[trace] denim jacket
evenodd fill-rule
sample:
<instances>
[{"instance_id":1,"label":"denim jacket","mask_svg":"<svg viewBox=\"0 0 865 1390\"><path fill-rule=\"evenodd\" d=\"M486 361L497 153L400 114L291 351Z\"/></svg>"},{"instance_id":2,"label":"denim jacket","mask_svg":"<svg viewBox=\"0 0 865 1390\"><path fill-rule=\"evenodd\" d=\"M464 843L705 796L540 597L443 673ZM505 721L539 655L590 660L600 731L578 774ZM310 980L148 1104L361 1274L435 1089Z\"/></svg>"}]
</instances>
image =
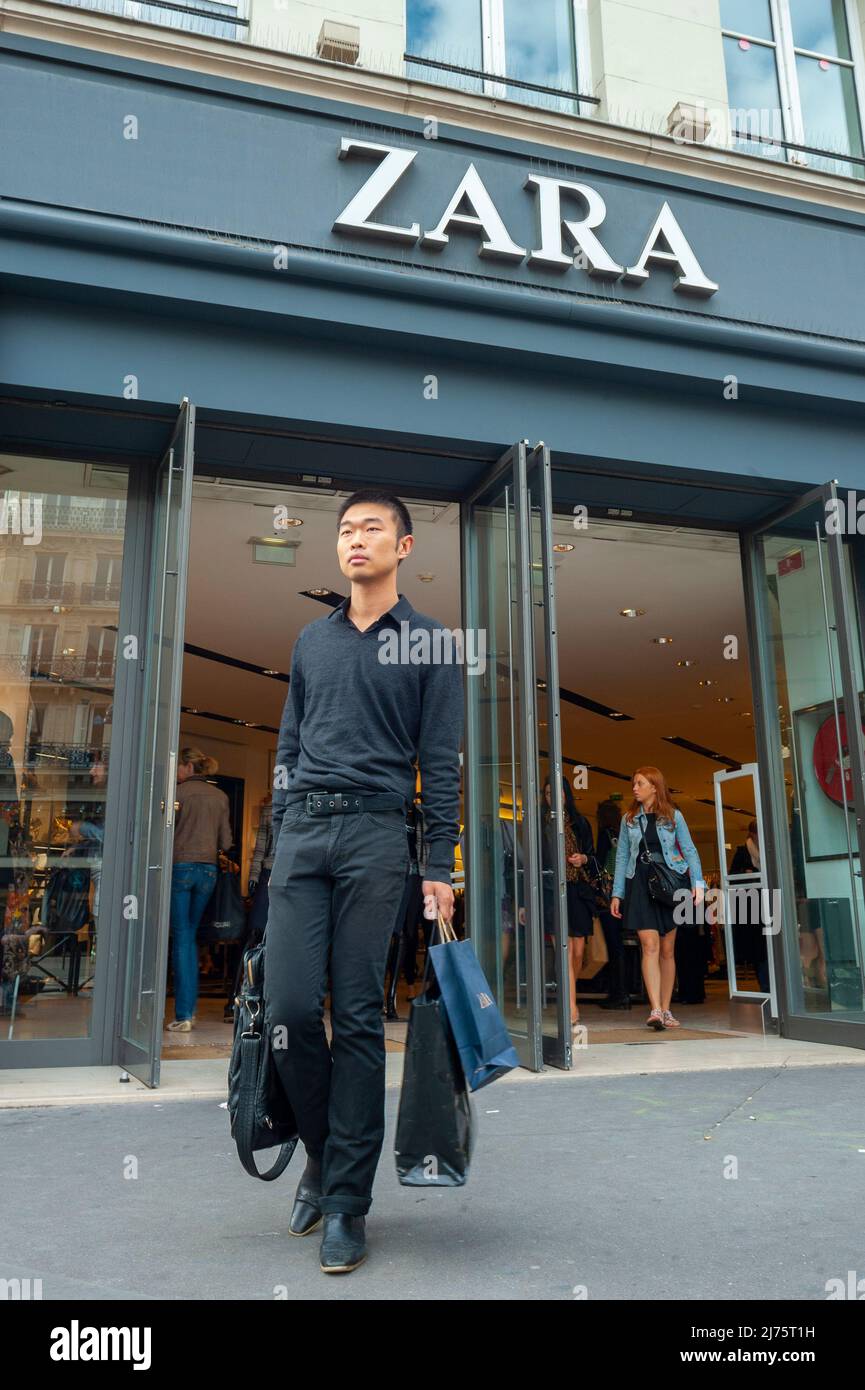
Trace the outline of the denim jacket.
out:
<instances>
[{"instance_id":1,"label":"denim jacket","mask_svg":"<svg viewBox=\"0 0 865 1390\"><path fill-rule=\"evenodd\" d=\"M684 873L687 868L692 887L704 887L699 856L692 840L685 820L680 811L676 810L674 828L657 818L655 824L666 864L677 872ZM620 899L624 897L626 881L634 876L638 855L642 848L642 838L648 825L645 812L639 812L631 825L624 816L621 822L615 862L613 896Z\"/></svg>"}]
</instances>

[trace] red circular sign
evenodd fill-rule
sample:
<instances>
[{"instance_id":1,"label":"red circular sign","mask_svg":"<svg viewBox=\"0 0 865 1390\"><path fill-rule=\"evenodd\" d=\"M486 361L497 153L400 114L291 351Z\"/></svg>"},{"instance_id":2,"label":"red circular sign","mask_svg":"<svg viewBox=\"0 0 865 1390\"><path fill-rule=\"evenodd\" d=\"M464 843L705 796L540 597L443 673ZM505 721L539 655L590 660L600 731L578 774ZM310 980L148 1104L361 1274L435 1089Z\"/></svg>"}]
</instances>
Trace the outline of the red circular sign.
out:
<instances>
[{"instance_id":1,"label":"red circular sign","mask_svg":"<svg viewBox=\"0 0 865 1390\"><path fill-rule=\"evenodd\" d=\"M819 785L826 796L836 805L853 806L853 786L845 716L842 712L838 719L842 747L839 755L835 716L828 716L818 729L814 739L813 758L814 771Z\"/></svg>"}]
</instances>

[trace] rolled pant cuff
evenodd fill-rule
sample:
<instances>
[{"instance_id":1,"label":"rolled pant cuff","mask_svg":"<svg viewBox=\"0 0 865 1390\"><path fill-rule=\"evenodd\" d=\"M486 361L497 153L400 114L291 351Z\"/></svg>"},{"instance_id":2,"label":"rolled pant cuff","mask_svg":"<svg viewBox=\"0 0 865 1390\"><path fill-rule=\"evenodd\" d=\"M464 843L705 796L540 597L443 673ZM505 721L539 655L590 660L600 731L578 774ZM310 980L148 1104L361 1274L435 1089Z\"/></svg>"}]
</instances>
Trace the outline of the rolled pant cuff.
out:
<instances>
[{"instance_id":1,"label":"rolled pant cuff","mask_svg":"<svg viewBox=\"0 0 865 1390\"><path fill-rule=\"evenodd\" d=\"M371 1199L365 1199L360 1197L342 1196L323 1196L319 1201L320 1210L325 1213L341 1212L352 1215L366 1215L371 1205Z\"/></svg>"}]
</instances>

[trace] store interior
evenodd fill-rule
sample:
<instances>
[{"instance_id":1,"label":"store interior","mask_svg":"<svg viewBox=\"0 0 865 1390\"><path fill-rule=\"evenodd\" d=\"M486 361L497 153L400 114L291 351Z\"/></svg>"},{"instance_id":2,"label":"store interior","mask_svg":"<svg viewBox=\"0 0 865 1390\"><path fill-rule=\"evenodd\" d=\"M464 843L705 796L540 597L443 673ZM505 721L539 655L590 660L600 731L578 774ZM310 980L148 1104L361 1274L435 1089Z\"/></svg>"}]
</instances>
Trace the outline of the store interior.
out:
<instances>
[{"instance_id":1,"label":"store interior","mask_svg":"<svg viewBox=\"0 0 865 1390\"><path fill-rule=\"evenodd\" d=\"M42 545L4 550L0 592L4 661L6 805L4 937L24 939L25 961L10 959L4 981L2 1032L16 1039L80 1036L87 1031L100 926L98 865L110 741L125 508L123 475L103 466L27 459L28 488L44 496L46 533ZM628 806L632 770L648 763L662 768L691 829L706 872L719 868L712 774L755 758L742 577L737 536L675 526L594 520L582 531L567 514L554 519L563 754L579 809L597 831L596 808L611 797ZM197 747L219 762L214 779L230 797L239 890L246 899L260 818L269 790L294 638L303 625L324 613L348 591L335 556L335 515L347 492L209 476L196 476L192 505L180 745ZM458 503L411 498L416 544L400 575L400 589L415 607L454 628L461 625L460 516ZM190 1034L165 1033L163 1057L204 1057L228 1052L231 1030L224 1007L232 995L238 945L203 942L199 949L200 995L196 1026ZM578 991L590 1041L673 1042L677 1034L647 1034L638 1002L630 1013L602 1013L604 967L587 963ZM53 867L68 854L90 867L81 922L70 932L51 932L41 905ZM690 1007L679 1037L729 1031L723 947L707 967L705 1003ZM386 1033L389 1049L403 1046L412 968L400 974ZM731 856L745 840L754 805L735 803L726 808L724 853ZM7 488L21 487L21 460L7 457ZM512 817L507 769L503 769L501 817ZM505 1011L520 1009L518 995L506 985ZM738 987L757 989L756 974L745 969ZM414 975L422 971L423 933L419 932ZM458 854L455 884L462 909L463 875ZM725 657L725 639L738 638L736 657ZM173 1017L172 981L169 973L166 1019Z\"/></svg>"},{"instance_id":2,"label":"store interior","mask_svg":"<svg viewBox=\"0 0 865 1390\"><path fill-rule=\"evenodd\" d=\"M579 809L597 830L597 805L614 797L627 806L632 768L647 763L661 766L692 831L706 872L719 868L713 775L719 769L753 761L755 755L738 538L733 534L700 532L683 527L593 522L585 532L575 532L570 515L554 520L563 754ZM277 486L202 476L194 486L180 742L200 749L220 762L215 780L229 795L240 830L236 859L244 892L254 855L258 822L269 787L294 635L348 592L335 556L335 517L346 491L307 489L291 492ZM461 623L459 504L410 499L416 544L400 573L399 586L415 608L454 628ZM201 947L201 993L196 1029L189 1035L166 1035L163 1057L207 1056L229 1043L223 1008L231 990L238 951L229 946ZM604 969L591 961L580 982L581 1009L592 1040L659 1040L643 1028L639 1004L630 1014L604 1013L597 1004L604 996ZM707 963L706 1002L690 1008L679 1037L728 1030L728 990L722 933L716 934L714 963ZM424 931L416 930L417 956L401 963L385 1028L388 1048L399 1050L404 1041L408 1007L423 970ZM755 807L746 798L725 810L725 849L730 858L745 840ZM505 979L504 1010L516 1025L523 1006L513 974ZM502 766L500 815L513 817L508 769ZM458 848L455 873L459 921L464 920L463 871ZM759 988L754 969L739 970L739 989ZM739 641L735 659L724 659L724 638ZM291 522L274 534L274 508ZM545 987L547 1012L555 1008L551 989ZM545 968L553 973L548 941ZM620 615L639 604L635 618Z\"/></svg>"}]
</instances>

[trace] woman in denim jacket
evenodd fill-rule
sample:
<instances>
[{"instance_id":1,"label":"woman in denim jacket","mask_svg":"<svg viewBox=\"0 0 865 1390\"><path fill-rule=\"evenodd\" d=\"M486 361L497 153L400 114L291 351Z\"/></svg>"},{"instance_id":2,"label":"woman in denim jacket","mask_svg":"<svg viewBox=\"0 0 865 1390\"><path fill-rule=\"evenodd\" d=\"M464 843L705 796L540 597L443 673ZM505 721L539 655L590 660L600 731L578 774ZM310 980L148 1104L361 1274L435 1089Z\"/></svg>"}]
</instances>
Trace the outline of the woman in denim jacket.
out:
<instances>
[{"instance_id":1,"label":"woman in denim jacket","mask_svg":"<svg viewBox=\"0 0 865 1390\"><path fill-rule=\"evenodd\" d=\"M642 971L651 1009L646 1025L658 1031L680 1026L670 1011L676 968L674 951L676 934L675 908L664 906L651 897L648 887L649 864L642 857L645 849L656 862L663 862L682 876L683 887L689 877L694 904L701 902L705 890L700 861L683 816L670 799L663 774L657 767L648 766L637 769L633 779L634 801L622 820L616 855L611 913L616 918L624 917L625 925L639 935L642 953Z\"/></svg>"}]
</instances>

